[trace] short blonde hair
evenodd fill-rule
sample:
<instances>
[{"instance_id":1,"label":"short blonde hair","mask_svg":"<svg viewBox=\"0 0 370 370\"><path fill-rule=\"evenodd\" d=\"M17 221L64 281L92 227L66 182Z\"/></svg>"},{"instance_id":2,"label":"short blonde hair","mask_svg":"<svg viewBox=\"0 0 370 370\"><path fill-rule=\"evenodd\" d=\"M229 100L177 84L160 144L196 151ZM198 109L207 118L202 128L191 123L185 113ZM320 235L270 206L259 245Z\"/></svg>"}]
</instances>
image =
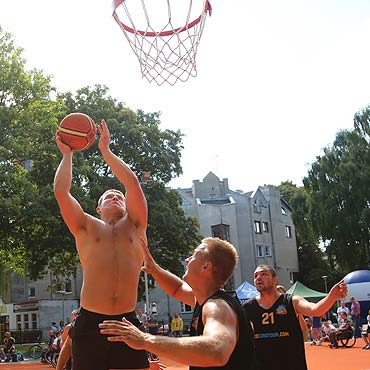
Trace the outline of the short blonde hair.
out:
<instances>
[{"instance_id":1,"label":"short blonde hair","mask_svg":"<svg viewBox=\"0 0 370 370\"><path fill-rule=\"evenodd\" d=\"M119 190L115 189L108 189L110 190L106 190L101 196L98 201L98 206L101 206L103 200L105 195L108 193L112 192L115 193L122 195L124 197L125 197L123 193Z\"/></svg>"},{"instance_id":2,"label":"short blonde hair","mask_svg":"<svg viewBox=\"0 0 370 370\"><path fill-rule=\"evenodd\" d=\"M210 237L206 237L202 241L207 247L207 256L212 264L214 268L214 278L222 284L223 284L229 279L233 272L235 268L236 264L238 260L238 255L235 247L230 243L224 240L218 238Z\"/></svg>"}]
</instances>

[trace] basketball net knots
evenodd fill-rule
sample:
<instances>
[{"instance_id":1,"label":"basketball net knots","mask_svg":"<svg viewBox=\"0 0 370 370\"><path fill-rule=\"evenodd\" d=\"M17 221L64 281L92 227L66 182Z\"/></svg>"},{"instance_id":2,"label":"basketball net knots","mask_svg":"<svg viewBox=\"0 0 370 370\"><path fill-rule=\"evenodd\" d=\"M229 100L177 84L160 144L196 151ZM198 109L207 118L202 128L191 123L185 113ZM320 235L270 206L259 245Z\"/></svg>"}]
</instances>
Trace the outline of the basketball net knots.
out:
<instances>
[{"instance_id":1,"label":"basketball net knots","mask_svg":"<svg viewBox=\"0 0 370 370\"><path fill-rule=\"evenodd\" d=\"M151 23L150 16L145 5L145 1L141 0L143 16L145 19L145 29L138 29L135 25L133 17L130 13L127 4L128 0L113 0L113 17L120 27L139 61L142 75L150 82L155 81L159 86L165 83L173 85L179 80L183 82L187 81L190 76L197 76L196 61L196 56L198 47L204 27L207 14L211 15L212 9L209 0L203 0L203 9L199 17L190 21L193 0L189 0L189 7L187 13L185 26L177 27L173 24L170 0L162 0L167 2L168 14L168 19L160 31L154 29Z\"/></svg>"}]
</instances>

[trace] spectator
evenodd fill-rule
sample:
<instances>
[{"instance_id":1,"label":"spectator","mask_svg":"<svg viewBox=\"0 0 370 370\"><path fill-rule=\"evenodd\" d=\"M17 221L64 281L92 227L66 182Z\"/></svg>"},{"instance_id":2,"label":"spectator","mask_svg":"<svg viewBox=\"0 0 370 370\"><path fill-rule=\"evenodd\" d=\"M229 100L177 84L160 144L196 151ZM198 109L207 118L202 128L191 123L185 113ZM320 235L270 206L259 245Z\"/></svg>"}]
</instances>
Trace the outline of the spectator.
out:
<instances>
[{"instance_id":1,"label":"spectator","mask_svg":"<svg viewBox=\"0 0 370 370\"><path fill-rule=\"evenodd\" d=\"M49 330L49 336L48 347L43 349L41 353L41 362L43 363L47 363L46 357L50 354L54 352L53 344L56 337L55 333L53 330Z\"/></svg>"},{"instance_id":2,"label":"spectator","mask_svg":"<svg viewBox=\"0 0 370 370\"><path fill-rule=\"evenodd\" d=\"M65 325L63 320L62 319L59 323L59 328L58 328L61 333L64 329Z\"/></svg>"},{"instance_id":3,"label":"spectator","mask_svg":"<svg viewBox=\"0 0 370 370\"><path fill-rule=\"evenodd\" d=\"M57 364L56 370L72 370L72 361L71 357L72 349L72 340L69 335L69 332L72 324L68 323L65 327L61 335L60 344L61 348L60 353ZM67 321L74 322L78 313L77 308L71 312L71 319L67 318Z\"/></svg>"},{"instance_id":4,"label":"spectator","mask_svg":"<svg viewBox=\"0 0 370 370\"><path fill-rule=\"evenodd\" d=\"M339 335L343 332L351 330L351 325L349 320L348 319L347 315L343 310L341 313L341 324L338 329L337 328L334 332L330 332L329 337L331 344L328 346L331 348L338 348L338 344L337 339Z\"/></svg>"},{"instance_id":5,"label":"spectator","mask_svg":"<svg viewBox=\"0 0 370 370\"><path fill-rule=\"evenodd\" d=\"M354 297L352 297L350 298L351 306L351 313L352 319L354 323L355 327L355 337L357 338L361 336L360 333L360 314L361 312L360 303L356 301Z\"/></svg>"},{"instance_id":6,"label":"spectator","mask_svg":"<svg viewBox=\"0 0 370 370\"><path fill-rule=\"evenodd\" d=\"M61 332L59 331L55 333L55 337L53 342L51 346L53 352L59 352L61 348Z\"/></svg>"},{"instance_id":7,"label":"spectator","mask_svg":"<svg viewBox=\"0 0 370 370\"><path fill-rule=\"evenodd\" d=\"M171 322L171 329L172 335L176 337L180 337L182 336L183 326L183 321L181 317L180 318L178 313L176 313L175 312L174 317Z\"/></svg>"},{"instance_id":8,"label":"spectator","mask_svg":"<svg viewBox=\"0 0 370 370\"><path fill-rule=\"evenodd\" d=\"M15 345L15 339L10 335L12 334L8 331L4 333L4 348L0 348L0 356L1 362L9 362L11 359L13 362L17 362L17 359Z\"/></svg>"},{"instance_id":9,"label":"spectator","mask_svg":"<svg viewBox=\"0 0 370 370\"><path fill-rule=\"evenodd\" d=\"M304 319L305 323L306 323L307 331L307 341L312 341L311 331L312 329L312 320L308 317Z\"/></svg>"},{"instance_id":10,"label":"spectator","mask_svg":"<svg viewBox=\"0 0 370 370\"><path fill-rule=\"evenodd\" d=\"M341 319L341 315L340 315L342 311L346 312L348 318L350 315L350 311L348 307L346 307L345 302L346 301L342 301L341 300L340 305L337 310L337 316L338 324L340 324L339 321Z\"/></svg>"},{"instance_id":11,"label":"spectator","mask_svg":"<svg viewBox=\"0 0 370 370\"><path fill-rule=\"evenodd\" d=\"M365 345L362 349L370 349L370 310L368 311L367 320L367 324L364 324L362 327L362 337L364 341Z\"/></svg>"},{"instance_id":12,"label":"spectator","mask_svg":"<svg viewBox=\"0 0 370 370\"><path fill-rule=\"evenodd\" d=\"M148 332L148 320L147 316L143 311L141 307L137 308L137 319L139 320L140 324L140 329L145 332Z\"/></svg>"},{"instance_id":13,"label":"spectator","mask_svg":"<svg viewBox=\"0 0 370 370\"><path fill-rule=\"evenodd\" d=\"M324 320L323 323L322 329L324 334L320 339L317 345L321 346L323 341L326 340L326 341L330 341L330 333L335 332L336 330L336 328L331 323L329 320Z\"/></svg>"},{"instance_id":14,"label":"spectator","mask_svg":"<svg viewBox=\"0 0 370 370\"><path fill-rule=\"evenodd\" d=\"M311 336L312 340L311 345L315 345L319 343L320 340L322 335L321 334L322 330L321 317L317 316L313 316L315 317L312 317L312 323Z\"/></svg>"},{"instance_id":15,"label":"spectator","mask_svg":"<svg viewBox=\"0 0 370 370\"><path fill-rule=\"evenodd\" d=\"M57 322L52 322L50 326L50 329L48 330L51 330L55 333L59 331L59 329L56 323Z\"/></svg>"},{"instance_id":16,"label":"spectator","mask_svg":"<svg viewBox=\"0 0 370 370\"><path fill-rule=\"evenodd\" d=\"M153 335L157 335L158 333L158 322L153 313L152 313L148 321L148 325L149 333Z\"/></svg>"}]
</instances>

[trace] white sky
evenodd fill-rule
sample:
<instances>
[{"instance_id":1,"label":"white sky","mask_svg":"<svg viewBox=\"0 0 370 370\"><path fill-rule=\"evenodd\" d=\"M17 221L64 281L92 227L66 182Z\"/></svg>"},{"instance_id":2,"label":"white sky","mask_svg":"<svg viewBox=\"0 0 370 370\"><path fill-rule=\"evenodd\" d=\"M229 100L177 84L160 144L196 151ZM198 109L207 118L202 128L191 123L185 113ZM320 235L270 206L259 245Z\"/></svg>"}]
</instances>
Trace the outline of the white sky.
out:
<instances>
[{"instance_id":1,"label":"white sky","mask_svg":"<svg viewBox=\"0 0 370 370\"><path fill-rule=\"evenodd\" d=\"M161 111L162 128L180 129L185 135L182 163L184 174L171 182L171 186L190 187L194 179L203 179L210 170L221 178L229 178L230 189L254 190L258 185L277 184L288 179L300 185L310 165L325 146L332 143L338 130L352 127L354 113L370 103L370 1L363 0L212 0L213 14L207 20L197 57L198 76L173 86L158 86L141 78L138 62L123 34L111 16L111 0L0 0L0 25L14 36L16 45L23 48L28 69L37 68L53 76L53 84L61 91L72 91L88 85L104 84L109 87L111 96L123 102L132 109L142 109L147 112Z\"/></svg>"}]
</instances>

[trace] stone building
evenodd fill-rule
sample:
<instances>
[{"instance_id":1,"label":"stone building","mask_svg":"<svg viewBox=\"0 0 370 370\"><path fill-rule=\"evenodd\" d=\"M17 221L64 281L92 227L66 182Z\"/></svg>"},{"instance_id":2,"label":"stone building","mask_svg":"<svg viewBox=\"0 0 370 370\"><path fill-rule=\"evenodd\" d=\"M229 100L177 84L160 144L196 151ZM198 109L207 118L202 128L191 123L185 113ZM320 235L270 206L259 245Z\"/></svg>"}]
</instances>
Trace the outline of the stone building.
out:
<instances>
[{"instance_id":1,"label":"stone building","mask_svg":"<svg viewBox=\"0 0 370 370\"><path fill-rule=\"evenodd\" d=\"M50 272L42 279L32 281L15 273L10 274L10 289L7 299L0 300L0 339L2 339L4 331L9 330L17 337L17 341L23 341L24 337L29 337L32 342L40 335L45 339L48 337L48 331L52 322L59 324L60 321L67 323L70 317L71 311L79 306L79 299L82 282L82 274L80 270L75 277L70 277L58 282L53 277Z\"/></svg>"},{"instance_id":2,"label":"stone building","mask_svg":"<svg viewBox=\"0 0 370 370\"><path fill-rule=\"evenodd\" d=\"M277 271L280 284L290 286L294 280L294 273L298 271L298 260L294 226L289 205L281 197L280 192L277 188L270 186L261 186L253 192L232 191L229 188L227 179L220 180L216 175L211 172L201 181L195 180L191 188L183 189L177 189L183 198L183 207L187 215L195 217L200 225L200 231L203 236L215 236L229 241L237 248L239 255L239 263L233 276L232 289L237 287L246 280L253 284L253 273L256 266L262 263L266 263L275 267Z\"/></svg>"}]
</instances>

